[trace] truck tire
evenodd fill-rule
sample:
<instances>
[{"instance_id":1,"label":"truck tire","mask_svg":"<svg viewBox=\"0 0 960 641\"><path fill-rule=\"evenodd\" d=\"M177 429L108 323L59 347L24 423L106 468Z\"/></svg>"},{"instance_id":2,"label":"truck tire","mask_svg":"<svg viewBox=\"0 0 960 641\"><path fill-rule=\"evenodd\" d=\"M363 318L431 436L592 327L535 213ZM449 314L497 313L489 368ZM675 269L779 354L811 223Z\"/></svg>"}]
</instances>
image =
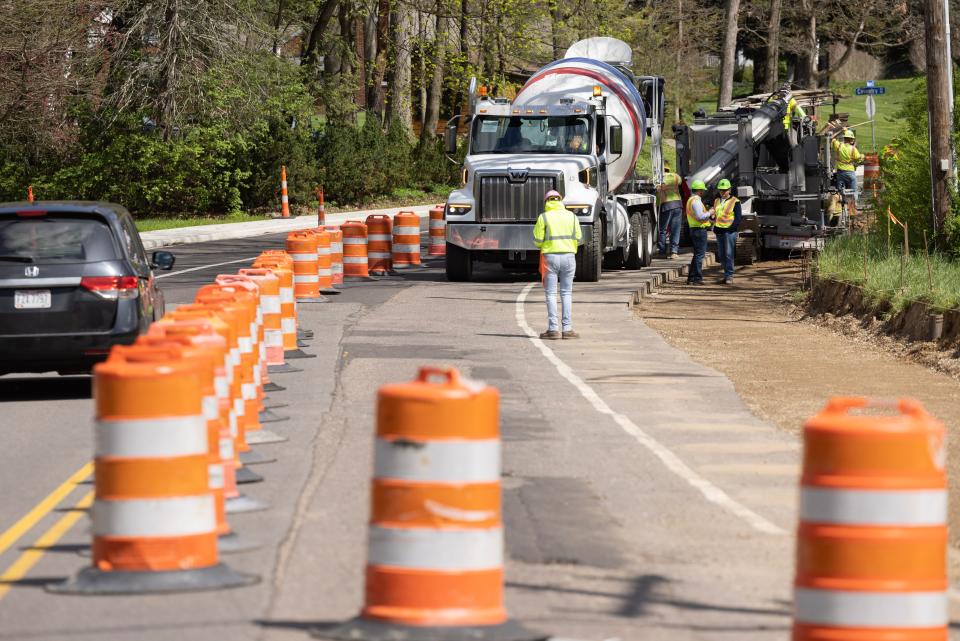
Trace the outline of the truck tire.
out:
<instances>
[{"instance_id":1,"label":"truck tire","mask_svg":"<svg viewBox=\"0 0 960 641\"><path fill-rule=\"evenodd\" d=\"M640 239L642 251L641 267L649 267L652 263L654 252L654 247L653 236L654 232L650 217L648 214L641 215L640 234Z\"/></svg>"},{"instance_id":2,"label":"truck tire","mask_svg":"<svg viewBox=\"0 0 960 641\"><path fill-rule=\"evenodd\" d=\"M598 282L601 276L603 255L602 232L602 221L598 216L594 222L590 242L580 247L577 253L577 263L575 275L575 280L581 282Z\"/></svg>"},{"instance_id":3,"label":"truck tire","mask_svg":"<svg viewBox=\"0 0 960 641\"><path fill-rule=\"evenodd\" d=\"M447 242L446 247L445 267L447 280L451 282L465 282L470 280L472 276L472 260L470 252L465 249Z\"/></svg>"},{"instance_id":4,"label":"truck tire","mask_svg":"<svg viewBox=\"0 0 960 641\"><path fill-rule=\"evenodd\" d=\"M756 238L753 236L738 236L736 243L735 254L735 264L748 266L754 264L757 256L757 251Z\"/></svg>"},{"instance_id":5,"label":"truck tire","mask_svg":"<svg viewBox=\"0 0 960 641\"><path fill-rule=\"evenodd\" d=\"M625 263L627 268L633 270L643 268L643 257L644 247L642 235L642 220L647 220L646 216L642 216L639 212L634 211L630 215L629 220L631 241L629 247L629 252Z\"/></svg>"}]
</instances>

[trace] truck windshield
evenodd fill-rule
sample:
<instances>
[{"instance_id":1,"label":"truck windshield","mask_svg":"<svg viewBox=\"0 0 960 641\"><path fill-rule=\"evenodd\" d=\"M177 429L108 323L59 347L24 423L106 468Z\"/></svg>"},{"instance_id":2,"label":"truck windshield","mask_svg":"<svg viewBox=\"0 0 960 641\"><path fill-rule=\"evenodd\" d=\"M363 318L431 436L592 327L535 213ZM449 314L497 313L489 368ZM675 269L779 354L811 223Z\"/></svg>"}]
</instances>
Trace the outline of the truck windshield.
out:
<instances>
[{"instance_id":1,"label":"truck windshield","mask_svg":"<svg viewBox=\"0 0 960 641\"><path fill-rule=\"evenodd\" d=\"M590 118L586 116L539 117L529 116L478 116L474 124L471 145L471 154L498 153L505 154L520 153L588 154L591 150L591 137Z\"/></svg>"}]
</instances>

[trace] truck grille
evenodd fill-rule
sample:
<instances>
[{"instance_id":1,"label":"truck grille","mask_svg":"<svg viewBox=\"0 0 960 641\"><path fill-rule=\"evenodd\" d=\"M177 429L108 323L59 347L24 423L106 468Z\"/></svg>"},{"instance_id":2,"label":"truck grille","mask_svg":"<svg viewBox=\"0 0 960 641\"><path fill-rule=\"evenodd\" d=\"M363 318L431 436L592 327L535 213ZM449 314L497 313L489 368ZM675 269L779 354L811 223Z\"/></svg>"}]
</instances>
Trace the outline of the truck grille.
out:
<instances>
[{"instance_id":1,"label":"truck grille","mask_svg":"<svg viewBox=\"0 0 960 641\"><path fill-rule=\"evenodd\" d=\"M562 182L557 186L557 177L552 175L529 175L524 182L511 182L507 176L481 176L478 212L478 222L535 222L539 215L543 210L543 199L546 192L552 189L562 190Z\"/></svg>"}]
</instances>

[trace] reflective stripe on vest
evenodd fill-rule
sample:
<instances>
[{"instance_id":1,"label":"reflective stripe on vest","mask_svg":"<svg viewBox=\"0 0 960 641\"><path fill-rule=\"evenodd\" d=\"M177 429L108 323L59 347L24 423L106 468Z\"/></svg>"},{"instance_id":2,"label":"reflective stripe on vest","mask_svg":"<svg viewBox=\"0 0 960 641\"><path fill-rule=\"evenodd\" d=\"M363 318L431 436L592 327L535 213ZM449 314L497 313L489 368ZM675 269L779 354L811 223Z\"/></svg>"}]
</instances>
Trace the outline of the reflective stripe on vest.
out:
<instances>
[{"instance_id":1,"label":"reflective stripe on vest","mask_svg":"<svg viewBox=\"0 0 960 641\"><path fill-rule=\"evenodd\" d=\"M541 253L575 253L577 249L577 242L579 221L573 213L563 207L562 203L547 202L546 210L540 215L543 220L543 239L538 239L541 243ZM559 229L561 233L554 233Z\"/></svg>"},{"instance_id":2,"label":"reflective stripe on vest","mask_svg":"<svg viewBox=\"0 0 960 641\"><path fill-rule=\"evenodd\" d=\"M702 221L698 221L694 213L694 204L697 200L702 203L702 199L700 195L693 194L687 201L686 212L688 226L693 229L704 227L710 227L711 223L709 219Z\"/></svg>"},{"instance_id":3,"label":"reflective stripe on vest","mask_svg":"<svg viewBox=\"0 0 960 641\"><path fill-rule=\"evenodd\" d=\"M734 197L730 197L724 200L718 198L715 202L714 207L716 214L715 228L729 228L733 223L735 219L735 215L734 210L737 203L739 203L738 199Z\"/></svg>"}]
</instances>

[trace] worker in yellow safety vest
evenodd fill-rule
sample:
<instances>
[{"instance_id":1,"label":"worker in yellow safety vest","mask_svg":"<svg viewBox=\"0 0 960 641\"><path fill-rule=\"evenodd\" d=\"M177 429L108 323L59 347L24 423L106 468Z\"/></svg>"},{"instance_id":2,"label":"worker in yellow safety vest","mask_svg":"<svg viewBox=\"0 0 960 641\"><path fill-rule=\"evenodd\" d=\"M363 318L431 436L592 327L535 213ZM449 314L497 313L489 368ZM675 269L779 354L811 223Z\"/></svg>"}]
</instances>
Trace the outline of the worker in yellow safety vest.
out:
<instances>
[{"instance_id":1,"label":"worker in yellow safety vest","mask_svg":"<svg viewBox=\"0 0 960 641\"><path fill-rule=\"evenodd\" d=\"M721 197L716 199L713 207L714 215L714 232L717 243L717 259L723 270L723 275L719 282L726 285L732 282L734 272L735 250L739 226L742 215L742 208L740 202L731 192L732 186L729 180L723 179L716 184Z\"/></svg>"},{"instance_id":2,"label":"worker in yellow safety vest","mask_svg":"<svg viewBox=\"0 0 960 641\"><path fill-rule=\"evenodd\" d=\"M702 263L706 253L708 237L708 232L712 224L711 219L714 210L706 208L702 200L703 193L706 189L705 183L701 180L694 180L690 186L692 193L686 204L686 217L693 250L687 281L691 285L703 285Z\"/></svg>"},{"instance_id":3,"label":"worker in yellow safety vest","mask_svg":"<svg viewBox=\"0 0 960 641\"><path fill-rule=\"evenodd\" d=\"M582 234L577 216L563 206L561 194L554 190L550 190L545 195L545 210L537 219L533 232L534 243L540 250L545 259L545 272L543 281L548 315L548 329L540 334L540 338L550 340L579 338L572 325L572 297L573 281L576 268L576 252L582 238ZM557 297L558 285L561 299L562 317L562 329L557 317Z\"/></svg>"},{"instance_id":4,"label":"worker in yellow safety vest","mask_svg":"<svg viewBox=\"0 0 960 641\"><path fill-rule=\"evenodd\" d=\"M659 225L658 248L660 255L674 259L679 258L679 242L682 223L682 202L679 189L683 179L677 174L672 172L669 163L663 162L664 173L663 180L657 187L657 191L659 202ZM670 246L668 255L667 238L668 231L670 238Z\"/></svg>"},{"instance_id":5,"label":"worker in yellow safety vest","mask_svg":"<svg viewBox=\"0 0 960 641\"><path fill-rule=\"evenodd\" d=\"M791 145L798 145L798 138L793 123L794 119L801 120L807 118L807 114L792 95L791 87L789 83L784 83L777 92L770 96L768 102L779 100L786 102L786 110L782 120L784 131L790 139Z\"/></svg>"},{"instance_id":6,"label":"worker in yellow safety vest","mask_svg":"<svg viewBox=\"0 0 960 641\"><path fill-rule=\"evenodd\" d=\"M836 170L835 175L838 188L844 191L851 217L856 215L857 196L857 187L856 166L863 163L865 157L856 147L855 132L848 128L843 130L842 143L835 137L831 142L831 148L836 158Z\"/></svg>"}]
</instances>

